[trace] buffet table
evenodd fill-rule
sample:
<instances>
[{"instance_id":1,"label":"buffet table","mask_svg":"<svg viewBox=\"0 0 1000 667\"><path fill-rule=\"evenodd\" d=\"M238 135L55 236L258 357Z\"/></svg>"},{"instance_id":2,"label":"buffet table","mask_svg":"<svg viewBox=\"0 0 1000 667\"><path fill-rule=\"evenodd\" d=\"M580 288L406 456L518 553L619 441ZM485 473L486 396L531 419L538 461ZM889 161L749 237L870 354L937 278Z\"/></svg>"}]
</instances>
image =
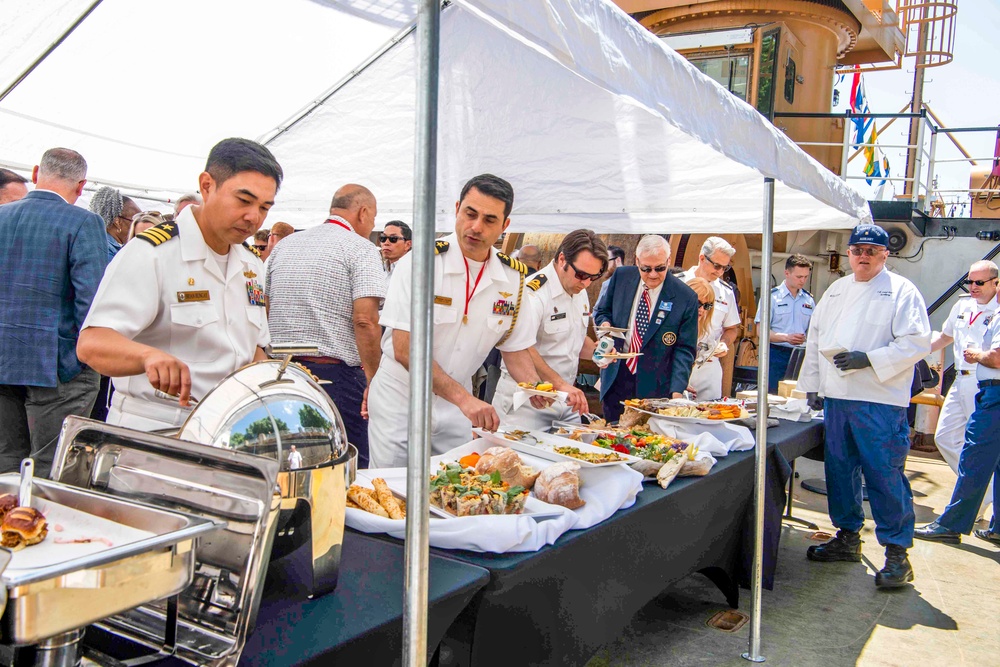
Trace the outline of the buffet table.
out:
<instances>
[{"instance_id":1,"label":"buffet table","mask_svg":"<svg viewBox=\"0 0 1000 667\"><path fill-rule=\"evenodd\" d=\"M551 546L529 553L489 554L449 550L433 550L436 554L490 570L490 583L478 594L448 634L453 646L469 650L459 657L461 663L478 665L511 665L511 644L517 644L517 664L584 664L603 645L618 638L635 613L672 584L695 572L702 572L721 588L731 606L738 607L738 587L746 556L752 556L752 515L754 451L734 453L720 460L706 478L678 478L665 490L647 483L632 507L620 511L603 523L583 531L569 531ZM781 421L780 426L768 430L768 488L765 545L765 574L774 574L788 462L822 444L822 422L798 423Z\"/></svg>"},{"instance_id":2,"label":"buffet table","mask_svg":"<svg viewBox=\"0 0 1000 667\"><path fill-rule=\"evenodd\" d=\"M308 571L303 549L271 564L255 630L248 639L239 664L253 666L354 664L363 665L392 665L401 662L402 648L403 565L404 550L401 543L382 540L348 531L345 535L337 588L333 593L311 600L306 598L305 577ZM489 572L479 567L432 555L430 560L428 648L434 651L450 625L488 581ZM122 659L122 642L91 627L85 643ZM156 664L181 666L186 664L174 658Z\"/></svg>"}]
</instances>

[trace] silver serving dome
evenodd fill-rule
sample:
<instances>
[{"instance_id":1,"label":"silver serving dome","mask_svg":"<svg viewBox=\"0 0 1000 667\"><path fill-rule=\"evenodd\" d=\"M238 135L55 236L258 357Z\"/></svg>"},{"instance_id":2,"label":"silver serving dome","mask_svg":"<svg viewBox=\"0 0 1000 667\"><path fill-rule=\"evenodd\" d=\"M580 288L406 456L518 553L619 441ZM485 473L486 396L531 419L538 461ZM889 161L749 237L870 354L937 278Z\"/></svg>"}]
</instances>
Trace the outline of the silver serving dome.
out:
<instances>
[{"instance_id":1,"label":"silver serving dome","mask_svg":"<svg viewBox=\"0 0 1000 667\"><path fill-rule=\"evenodd\" d=\"M336 406L311 375L301 366L277 360L267 360L244 366L228 376L200 401L177 434L180 439L264 456L280 461L282 471L289 471L289 456L292 446L302 455L301 470L332 463L348 451L348 443L344 424Z\"/></svg>"}]
</instances>

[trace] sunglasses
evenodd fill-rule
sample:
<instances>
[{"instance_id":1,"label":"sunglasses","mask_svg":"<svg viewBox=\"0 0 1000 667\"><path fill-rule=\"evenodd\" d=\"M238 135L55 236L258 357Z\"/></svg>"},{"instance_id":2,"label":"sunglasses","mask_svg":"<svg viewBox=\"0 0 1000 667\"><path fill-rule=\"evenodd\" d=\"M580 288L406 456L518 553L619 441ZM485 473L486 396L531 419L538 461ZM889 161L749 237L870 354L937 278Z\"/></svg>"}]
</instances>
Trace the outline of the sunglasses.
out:
<instances>
[{"instance_id":1,"label":"sunglasses","mask_svg":"<svg viewBox=\"0 0 1000 667\"><path fill-rule=\"evenodd\" d=\"M667 265L649 266L639 265L639 270L644 273L663 273L667 271Z\"/></svg>"},{"instance_id":2,"label":"sunglasses","mask_svg":"<svg viewBox=\"0 0 1000 667\"><path fill-rule=\"evenodd\" d=\"M391 243L395 243L406 240L405 237L396 235L390 235L380 234L378 238L379 243L384 243L387 241Z\"/></svg>"},{"instance_id":3,"label":"sunglasses","mask_svg":"<svg viewBox=\"0 0 1000 667\"><path fill-rule=\"evenodd\" d=\"M962 284L968 286L974 284L981 287L998 280L998 278L991 278L993 279L981 280L974 280L966 279L962 281Z\"/></svg>"},{"instance_id":4,"label":"sunglasses","mask_svg":"<svg viewBox=\"0 0 1000 667\"><path fill-rule=\"evenodd\" d=\"M267 249L267 245L266 244L262 245L259 245L255 244L254 246L257 250L262 252L266 250Z\"/></svg>"},{"instance_id":5,"label":"sunglasses","mask_svg":"<svg viewBox=\"0 0 1000 667\"><path fill-rule=\"evenodd\" d=\"M874 257L884 252L885 248L877 246L867 246L865 247L850 247L849 252L856 257L859 257L863 255L870 257Z\"/></svg>"},{"instance_id":6,"label":"sunglasses","mask_svg":"<svg viewBox=\"0 0 1000 667\"><path fill-rule=\"evenodd\" d=\"M566 260L567 265L574 273L577 280L582 281L588 280L593 281L600 279L603 275L603 271L595 274L592 274L581 271L570 261Z\"/></svg>"},{"instance_id":7,"label":"sunglasses","mask_svg":"<svg viewBox=\"0 0 1000 667\"><path fill-rule=\"evenodd\" d=\"M720 264L713 261L707 257L703 256L701 257L708 263L713 266L716 271L724 271L730 268L731 264Z\"/></svg>"},{"instance_id":8,"label":"sunglasses","mask_svg":"<svg viewBox=\"0 0 1000 667\"><path fill-rule=\"evenodd\" d=\"M704 310L708 311L712 310L714 306L714 302L699 302L699 307Z\"/></svg>"}]
</instances>

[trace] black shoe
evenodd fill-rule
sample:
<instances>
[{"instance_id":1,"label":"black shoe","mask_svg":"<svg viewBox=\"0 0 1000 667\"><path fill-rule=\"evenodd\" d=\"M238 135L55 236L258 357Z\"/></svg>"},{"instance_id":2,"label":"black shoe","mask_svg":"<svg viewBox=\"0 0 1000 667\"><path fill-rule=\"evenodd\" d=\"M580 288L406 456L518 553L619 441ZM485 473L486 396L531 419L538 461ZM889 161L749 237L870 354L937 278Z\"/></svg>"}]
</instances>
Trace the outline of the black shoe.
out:
<instances>
[{"instance_id":1,"label":"black shoe","mask_svg":"<svg viewBox=\"0 0 1000 667\"><path fill-rule=\"evenodd\" d=\"M859 533L842 530L838 530L837 536L825 544L810 546L807 550L807 559L822 562L834 562L839 561L858 562L862 561L861 550L862 541Z\"/></svg>"},{"instance_id":2,"label":"black shoe","mask_svg":"<svg viewBox=\"0 0 1000 667\"><path fill-rule=\"evenodd\" d=\"M923 527L915 529L914 533L914 537L923 540L940 542L952 544L961 544L961 537L960 533L949 529L935 521Z\"/></svg>"},{"instance_id":3,"label":"black shoe","mask_svg":"<svg viewBox=\"0 0 1000 667\"><path fill-rule=\"evenodd\" d=\"M886 550L886 559L884 568L875 575L875 584L877 588L895 588L903 586L913 581L914 577L913 571L907 557L907 549L897 545L887 545Z\"/></svg>"},{"instance_id":4,"label":"black shoe","mask_svg":"<svg viewBox=\"0 0 1000 667\"><path fill-rule=\"evenodd\" d=\"M997 546L1000 546L1000 533L991 532L989 529L978 529L974 531L974 535L978 538L991 543Z\"/></svg>"}]
</instances>

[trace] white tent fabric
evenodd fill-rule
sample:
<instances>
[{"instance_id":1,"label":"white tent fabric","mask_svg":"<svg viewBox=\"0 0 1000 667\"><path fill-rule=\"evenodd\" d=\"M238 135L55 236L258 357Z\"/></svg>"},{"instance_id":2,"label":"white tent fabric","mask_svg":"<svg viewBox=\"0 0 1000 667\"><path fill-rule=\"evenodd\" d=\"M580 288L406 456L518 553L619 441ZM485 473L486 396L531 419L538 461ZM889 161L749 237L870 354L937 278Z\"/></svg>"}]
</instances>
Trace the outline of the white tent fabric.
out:
<instances>
[{"instance_id":1,"label":"white tent fabric","mask_svg":"<svg viewBox=\"0 0 1000 667\"><path fill-rule=\"evenodd\" d=\"M510 179L517 192L511 230L567 231L584 225L601 232L666 233L705 231L759 233L764 175L777 178L775 230L846 228L868 213L863 198L810 158L755 111L703 75L609 2L554 0L512 3L501 0L460 0L443 11L437 228L451 229L458 190L467 177L487 170ZM171 192L184 192L194 180L213 141L232 135L275 137L269 144L286 170L286 181L269 221L283 219L303 227L321 222L333 190L344 182L364 182L378 195L380 223L393 218L412 220L414 109L414 45L412 35L404 37L285 132L269 131L372 54L406 19L409 3L399 5L391 16L385 2L317 0L310 2L244 2L221 23L197 28L172 23L177 16L192 20L181 5L162 12L157 25L208 51L197 58L204 70L173 71L174 50L139 49L117 65L152 74L161 84L186 83L176 94L176 103L148 109L148 119L123 131L124 116L111 87L78 85L65 71L84 57L115 72L101 54L119 53L99 39L112 27L124 34L144 13L135 4L106 0L69 40L0 106L5 138L0 147L0 163L29 167L49 145L70 145L89 157L92 178ZM234 32L264 23L275 28L269 45L230 39ZM84 1L47 0L21 5L80 10ZM194 3L193 15L211 8L232 2ZM39 53L48 44L25 41L23 49ZM0 76L11 77L12 63L0 59ZM60 20L68 25L76 15L65 9ZM135 82L138 74L114 79Z\"/></svg>"}]
</instances>

